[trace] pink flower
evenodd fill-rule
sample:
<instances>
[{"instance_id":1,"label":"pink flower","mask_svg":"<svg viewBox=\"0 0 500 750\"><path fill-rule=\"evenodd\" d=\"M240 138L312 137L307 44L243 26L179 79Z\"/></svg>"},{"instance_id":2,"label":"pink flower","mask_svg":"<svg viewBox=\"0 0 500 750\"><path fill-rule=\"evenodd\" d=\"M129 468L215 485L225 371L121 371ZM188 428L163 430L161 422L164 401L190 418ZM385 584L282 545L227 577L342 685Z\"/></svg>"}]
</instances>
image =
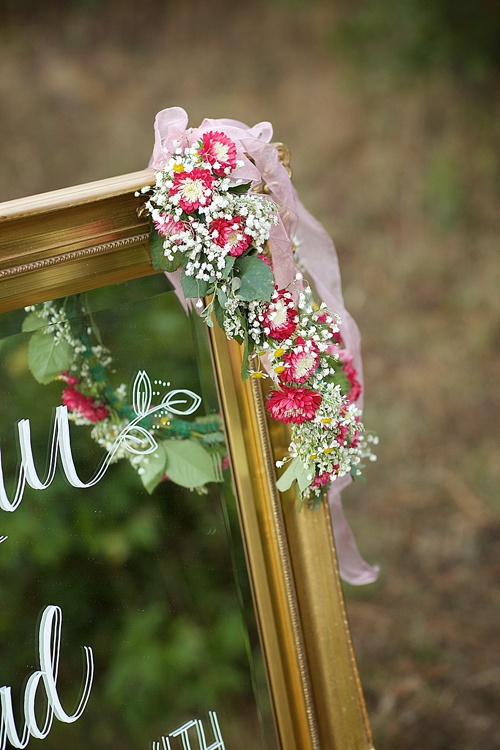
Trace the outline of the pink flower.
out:
<instances>
[{"instance_id":1,"label":"pink flower","mask_svg":"<svg viewBox=\"0 0 500 750\"><path fill-rule=\"evenodd\" d=\"M292 382L299 383L304 383L313 373L317 368L319 364L319 351L316 344L312 339L306 342L301 337L297 337L295 346L292 352L287 353L282 357L282 362L285 367L280 376L282 382L288 383Z\"/></svg>"},{"instance_id":2,"label":"pink flower","mask_svg":"<svg viewBox=\"0 0 500 750\"><path fill-rule=\"evenodd\" d=\"M231 172L236 166L236 159L237 153L235 143L222 132L210 131L202 135L202 144L198 152L211 166L214 174L218 176L222 176Z\"/></svg>"},{"instance_id":3,"label":"pink flower","mask_svg":"<svg viewBox=\"0 0 500 750\"><path fill-rule=\"evenodd\" d=\"M77 377L76 376L71 374L69 371L62 372L59 377L59 379L63 381L69 385L69 386L73 386L77 384L79 382Z\"/></svg>"},{"instance_id":4,"label":"pink flower","mask_svg":"<svg viewBox=\"0 0 500 750\"><path fill-rule=\"evenodd\" d=\"M330 482L334 476L335 472L329 472L325 471L320 474L316 475L311 483L311 487L315 488L316 487L320 487L324 486ZM337 467L333 467L334 469L338 469L338 465Z\"/></svg>"},{"instance_id":5,"label":"pink flower","mask_svg":"<svg viewBox=\"0 0 500 750\"><path fill-rule=\"evenodd\" d=\"M239 215L230 220L222 218L216 219L210 223L210 228L213 238L214 243L223 248L229 247L228 254L232 256L238 257L248 248L252 241L251 237L245 233L245 219Z\"/></svg>"},{"instance_id":6,"label":"pink flower","mask_svg":"<svg viewBox=\"0 0 500 750\"><path fill-rule=\"evenodd\" d=\"M298 320L298 313L294 306L293 299L291 293L286 290L275 290L272 298L264 315L263 325L265 334L271 338L277 340L284 340L293 334L296 328Z\"/></svg>"},{"instance_id":7,"label":"pink flower","mask_svg":"<svg viewBox=\"0 0 500 750\"><path fill-rule=\"evenodd\" d=\"M202 206L210 205L214 178L208 170L196 167L189 171L175 172L174 176L173 185L170 189L169 193L170 197L177 195L179 198L179 205L186 213L190 213Z\"/></svg>"},{"instance_id":8,"label":"pink flower","mask_svg":"<svg viewBox=\"0 0 500 750\"><path fill-rule=\"evenodd\" d=\"M106 419L110 414L103 403L96 405L94 400L91 396L86 397L79 391L72 387L63 390L62 395L62 402L70 411L77 412L89 421L95 423Z\"/></svg>"},{"instance_id":9,"label":"pink flower","mask_svg":"<svg viewBox=\"0 0 500 750\"><path fill-rule=\"evenodd\" d=\"M153 220L154 225L156 230L161 236L166 237L177 234L185 230L187 225L181 221L177 221L171 216L165 213L161 213L158 220ZM182 242L179 238L176 242Z\"/></svg>"},{"instance_id":10,"label":"pink flower","mask_svg":"<svg viewBox=\"0 0 500 750\"><path fill-rule=\"evenodd\" d=\"M296 388L288 386L283 386L282 390L271 390L267 400L267 408L269 412L274 419L288 423L302 424L305 421L309 421L313 419L321 403L321 395L311 389L305 388Z\"/></svg>"},{"instance_id":11,"label":"pink flower","mask_svg":"<svg viewBox=\"0 0 500 750\"><path fill-rule=\"evenodd\" d=\"M358 379L357 372L352 364L353 358L349 351L345 349L341 349L338 353L340 361L342 362L342 368L348 379L350 386L350 390L348 394L348 400L353 403L359 398L362 392L362 386Z\"/></svg>"}]
</instances>

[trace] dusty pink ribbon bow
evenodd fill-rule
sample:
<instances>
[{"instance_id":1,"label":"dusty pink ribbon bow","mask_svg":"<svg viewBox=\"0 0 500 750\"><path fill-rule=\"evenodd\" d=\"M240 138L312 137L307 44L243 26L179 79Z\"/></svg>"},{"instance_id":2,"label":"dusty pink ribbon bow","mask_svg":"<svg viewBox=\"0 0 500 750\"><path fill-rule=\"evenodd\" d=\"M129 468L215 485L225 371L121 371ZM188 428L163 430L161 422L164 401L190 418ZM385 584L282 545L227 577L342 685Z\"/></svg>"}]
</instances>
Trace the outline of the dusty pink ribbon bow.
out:
<instances>
[{"instance_id":1,"label":"dusty pink ribbon bow","mask_svg":"<svg viewBox=\"0 0 500 750\"><path fill-rule=\"evenodd\" d=\"M237 171L238 179L258 185L263 180L270 190L270 196L278 206L280 221L273 229L270 237L273 271L278 288L285 288L295 280L298 269L294 259L293 245L298 245L300 261L315 286L316 290L329 309L341 317L341 333L346 347L353 356L353 362L362 383L362 367L359 330L355 322L344 307L338 261L333 242L324 228L305 208L298 197L285 167L281 164L276 148L270 143L273 133L272 125L265 121L251 127L232 119L204 119L199 128L188 128L188 114L181 107L171 107L158 113L154 123L155 143L149 166L157 170L162 168L176 148L194 144L208 131L222 132L236 144L239 159L244 163ZM332 482L328 495L341 577L347 582L356 585L371 583L377 579L379 568L366 563L360 554L352 532L345 518L341 501L341 491L352 481L349 476ZM177 293L185 304L179 282L175 274L169 274ZM362 394L357 401L357 407L362 408Z\"/></svg>"}]
</instances>

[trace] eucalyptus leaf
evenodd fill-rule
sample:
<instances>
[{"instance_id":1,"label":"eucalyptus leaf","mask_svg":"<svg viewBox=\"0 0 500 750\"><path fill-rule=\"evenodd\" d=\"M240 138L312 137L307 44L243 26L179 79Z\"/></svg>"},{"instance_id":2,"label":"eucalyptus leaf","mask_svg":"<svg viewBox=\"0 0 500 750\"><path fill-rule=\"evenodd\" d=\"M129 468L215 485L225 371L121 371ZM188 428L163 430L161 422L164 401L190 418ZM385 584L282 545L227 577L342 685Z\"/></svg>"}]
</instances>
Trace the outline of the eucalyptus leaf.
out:
<instances>
[{"instance_id":1,"label":"eucalyptus leaf","mask_svg":"<svg viewBox=\"0 0 500 750\"><path fill-rule=\"evenodd\" d=\"M251 182L246 182L248 183L242 183L238 185L233 185L228 188L228 192L237 195L242 195L246 194L251 186Z\"/></svg>"},{"instance_id":2,"label":"eucalyptus leaf","mask_svg":"<svg viewBox=\"0 0 500 750\"><path fill-rule=\"evenodd\" d=\"M216 480L215 472L211 455L199 442L192 440L172 440L161 441L167 456L167 475L171 480L180 485L189 488L194 488Z\"/></svg>"},{"instance_id":3,"label":"eucalyptus leaf","mask_svg":"<svg viewBox=\"0 0 500 750\"><path fill-rule=\"evenodd\" d=\"M223 278L227 280L233 268L236 258L235 256L228 255L225 259L225 265L224 269L222 273Z\"/></svg>"},{"instance_id":4,"label":"eucalyptus leaf","mask_svg":"<svg viewBox=\"0 0 500 750\"><path fill-rule=\"evenodd\" d=\"M271 270L267 264L258 257L246 255L238 258L235 263L235 269L239 274L241 285L236 296L245 301L262 300L269 301L274 290L274 278Z\"/></svg>"},{"instance_id":5,"label":"eucalyptus leaf","mask_svg":"<svg viewBox=\"0 0 500 750\"><path fill-rule=\"evenodd\" d=\"M223 329L225 315L224 306L220 301L219 292L218 292L217 296L214 300L214 312L217 322L221 329ZM224 295L226 302L228 298Z\"/></svg>"},{"instance_id":6,"label":"eucalyptus leaf","mask_svg":"<svg viewBox=\"0 0 500 750\"><path fill-rule=\"evenodd\" d=\"M166 472L167 460L167 455L163 446L163 442L159 441L157 449L154 453L148 455L142 466L144 472L139 475L143 484L149 494L151 494L164 477Z\"/></svg>"},{"instance_id":7,"label":"eucalyptus leaf","mask_svg":"<svg viewBox=\"0 0 500 750\"><path fill-rule=\"evenodd\" d=\"M249 358L251 351L252 346L252 342L247 332L244 340L244 349L242 363L241 371L241 375L242 381L246 381L249 376Z\"/></svg>"},{"instance_id":8,"label":"eucalyptus leaf","mask_svg":"<svg viewBox=\"0 0 500 750\"><path fill-rule=\"evenodd\" d=\"M197 279L192 276L187 276L184 269L181 276L181 283L182 289L186 298L197 298L207 296L209 289L209 283L206 281Z\"/></svg>"},{"instance_id":9,"label":"eucalyptus leaf","mask_svg":"<svg viewBox=\"0 0 500 750\"><path fill-rule=\"evenodd\" d=\"M297 478L297 471L301 469L302 463L298 458L293 458L288 464L285 470L281 476L277 481L276 486L279 491L283 492L290 488L293 483Z\"/></svg>"},{"instance_id":10,"label":"eucalyptus leaf","mask_svg":"<svg viewBox=\"0 0 500 750\"><path fill-rule=\"evenodd\" d=\"M71 346L65 339L57 342L52 335L37 331L31 337L28 349L28 365L35 379L42 384L48 384L63 372L67 371L72 365L74 352Z\"/></svg>"},{"instance_id":11,"label":"eucalyptus leaf","mask_svg":"<svg viewBox=\"0 0 500 750\"><path fill-rule=\"evenodd\" d=\"M160 270L170 272L177 270L182 262L182 257L181 253L176 253L173 260L171 261L164 255L164 238L153 228L151 228L149 240L149 248L152 259L153 266L156 270Z\"/></svg>"},{"instance_id":12,"label":"eucalyptus leaf","mask_svg":"<svg viewBox=\"0 0 500 750\"><path fill-rule=\"evenodd\" d=\"M228 298L226 294L222 289L218 289L217 291L217 295L216 299L220 305L223 309L225 308L227 304Z\"/></svg>"},{"instance_id":13,"label":"eucalyptus leaf","mask_svg":"<svg viewBox=\"0 0 500 750\"><path fill-rule=\"evenodd\" d=\"M314 468L311 464L305 465L300 461L300 466L297 472L297 481L299 488L302 493L308 488L312 481L314 477Z\"/></svg>"}]
</instances>

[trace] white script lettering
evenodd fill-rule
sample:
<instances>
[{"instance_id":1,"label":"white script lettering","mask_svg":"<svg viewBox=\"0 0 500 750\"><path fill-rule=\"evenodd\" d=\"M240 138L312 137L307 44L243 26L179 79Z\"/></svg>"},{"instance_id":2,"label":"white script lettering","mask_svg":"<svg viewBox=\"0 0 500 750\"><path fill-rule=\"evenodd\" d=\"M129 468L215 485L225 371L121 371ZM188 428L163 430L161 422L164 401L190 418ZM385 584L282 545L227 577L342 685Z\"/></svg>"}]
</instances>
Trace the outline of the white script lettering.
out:
<instances>
[{"instance_id":1,"label":"white script lettering","mask_svg":"<svg viewBox=\"0 0 500 750\"><path fill-rule=\"evenodd\" d=\"M207 746L207 742L202 722L198 719L194 719L187 722L177 729L161 737L161 740L152 743L152 750L173 750L170 740L170 738L178 738L182 743L182 750L225 750L225 746L216 714L213 710L208 712L211 725L214 742ZM196 737L196 747L193 748L190 741L190 735Z\"/></svg>"},{"instance_id":2,"label":"white script lettering","mask_svg":"<svg viewBox=\"0 0 500 750\"><path fill-rule=\"evenodd\" d=\"M21 462L13 499L9 499L5 486L2 459L0 449L0 509L9 512L16 511L22 500L26 484L37 490L43 490L50 486L54 478L59 455L63 471L70 485L77 488L90 488L101 480L109 467L117 450L122 447L135 454L150 454L157 450L158 445L150 433L140 425L141 420L154 414L167 413L188 415L196 411L201 402L201 397L188 389L178 389L170 391L162 398L161 403L153 406L151 402L151 383L145 371L140 371L135 379L133 392L136 417L130 421L116 438L96 473L90 481L84 483L79 477L73 460L70 437L68 411L66 406L58 406L55 411L55 418L50 450L49 466L45 480L40 479L36 470L31 442L31 428L29 418L17 422ZM0 543L7 538L0 536Z\"/></svg>"},{"instance_id":3,"label":"white script lettering","mask_svg":"<svg viewBox=\"0 0 500 750\"><path fill-rule=\"evenodd\" d=\"M21 749L26 747L30 738L44 739L51 730L54 717L64 723L72 723L81 717L89 699L94 675L93 651L90 647L84 646L84 675L82 693L75 711L71 715L65 711L58 694L57 685L61 645L62 611L58 606L50 605L43 610L39 630L39 661L40 669L34 672L27 681L24 696L24 724L22 735L18 732L14 719L12 701L11 686L0 687L0 750L4 750L7 739L14 748ZM43 685L47 699L44 719L41 726L35 712L36 698L39 685Z\"/></svg>"}]
</instances>

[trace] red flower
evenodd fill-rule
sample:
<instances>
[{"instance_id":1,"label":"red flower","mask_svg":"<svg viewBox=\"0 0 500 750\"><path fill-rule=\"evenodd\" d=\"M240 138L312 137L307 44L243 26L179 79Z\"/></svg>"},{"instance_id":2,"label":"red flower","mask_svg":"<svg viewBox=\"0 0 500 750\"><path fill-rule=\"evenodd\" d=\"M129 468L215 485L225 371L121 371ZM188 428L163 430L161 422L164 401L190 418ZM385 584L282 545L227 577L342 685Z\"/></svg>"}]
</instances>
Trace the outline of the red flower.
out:
<instances>
[{"instance_id":1,"label":"red flower","mask_svg":"<svg viewBox=\"0 0 500 750\"><path fill-rule=\"evenodd\" d=\"M308 379L317 368L319 364L319 351L315 342L311 340L306 342L301 337L297 337L296 341L296 345L292 352L286 353L283 357L282 361L285 367L280 376L282 382L288 383L292 382L303 383Z\"/></svg>"},{"instance_id":2,"label":"red flower","mask_svg":"<svg viewBox=\"0 0 500 750\"><path fill-rule=\"evenodd\" d=\"M168 237L173 234L177 234L186 229L187 224L181 221L176 221L172 216L168 216L166 213L162 213L158 220L153 220L156 231L163 237ZM175 240L179 242L182 240Z\"/></svg>"},{"instance_id":3,"label":"red flower","mask_svg":"<svg viewBox=\"0 0 500 750\"><path fill-rule=\"evenodd\" d=\"M210 205L214 178L208 170L196 167L189 171L175 172L174 177L173 185L170 189L169 194L171 197L175 195L179 195L179 205L186 213L190 213L202 206Z\"/></svg>"},{"instance_id":4,"label":"red flower","mask_svg":"<svg viewBox=\"0 0 500 750\"><path fill-rule=\"evenodd\" d=\"M248 248L252 241L251 237L245 233L245 219L239 215L229 220L221 218L215 220L210 223L210 229L212 233L216 232L217 236L213 237L214 243L223 248L229 246L228 254L232 256L238 257Z\"/></svg>"},{"instance_id":5,"label":"red flower","mask_svg":"<svg viewBox=\"0 0 500 750\"><path fill-rule=\"evenodd\" d=\"M222 132L210 131L202 135L202 143L199 152L203 159L211 165L214 175L221 176L227 174L236 167L236 159L237 153L235 143Z\"/></svg>"},{"instance_id":6,"label":"red flower","mask_svg":"<svg viewBox=\"0 0 500 750\"><path fill-rule=\"evenodd\" d=\"M362 386L358 379L356 370L352 364L353 358L348 350L343 349L338 352L340 361L342 362L342 368L348 379L350 385L350 389L348 396L349 401L353 403L359 398L362 392Z\"/></svg>"},{"instance_id":7,"label":"red flower","mask_svg":"<svg viewBox=\"0 0 500 750\"><path fill-rule=\"evenodd\" d=\"M95 423L107 418L110 414L103 403L96 405L94 400L91 396L86 397L79 391L72 387L63 390L62 395L62 402L70 411L77 412L89 421Z\"/></svg>"},{"instance_id":8,"label":"red flower","mask_svg":"<svg viewBox=\"0 0 500 750\"><path fill-rule=\"evenodd\" d=\"M324 486L330 482L334 476L334 472L330 473L330 472L325 471L320 474L316 475L311 483L311 487L315 488Z\"/></svg>"},{"instance_id":9,"label":"red flower","mask_svg":"<svg viewBox=\"0 0 500 750\"><path fill-rule=\"evenodd\" d=\"M274 419L288 423L302 424L305 421L309 421L313 419L321 403L322 398L320 394L308 388L296 388L288 386L283 386L282 390L271 390L267 400L267 408L269 412Z\"/></svg>"},{"instance_id":10,"label":"red flower","mask_svg":"<svg viewBox=\"0 0 500 750\"><path fill-rule=\"evenodd\" d=\"M276 340L284 340L293 334L296 328L298 320L298 313L294 306L293 299L291 293L286 290L276 290L263 317L264 332L269 337Z\"/></svg>"}]
</instances>

